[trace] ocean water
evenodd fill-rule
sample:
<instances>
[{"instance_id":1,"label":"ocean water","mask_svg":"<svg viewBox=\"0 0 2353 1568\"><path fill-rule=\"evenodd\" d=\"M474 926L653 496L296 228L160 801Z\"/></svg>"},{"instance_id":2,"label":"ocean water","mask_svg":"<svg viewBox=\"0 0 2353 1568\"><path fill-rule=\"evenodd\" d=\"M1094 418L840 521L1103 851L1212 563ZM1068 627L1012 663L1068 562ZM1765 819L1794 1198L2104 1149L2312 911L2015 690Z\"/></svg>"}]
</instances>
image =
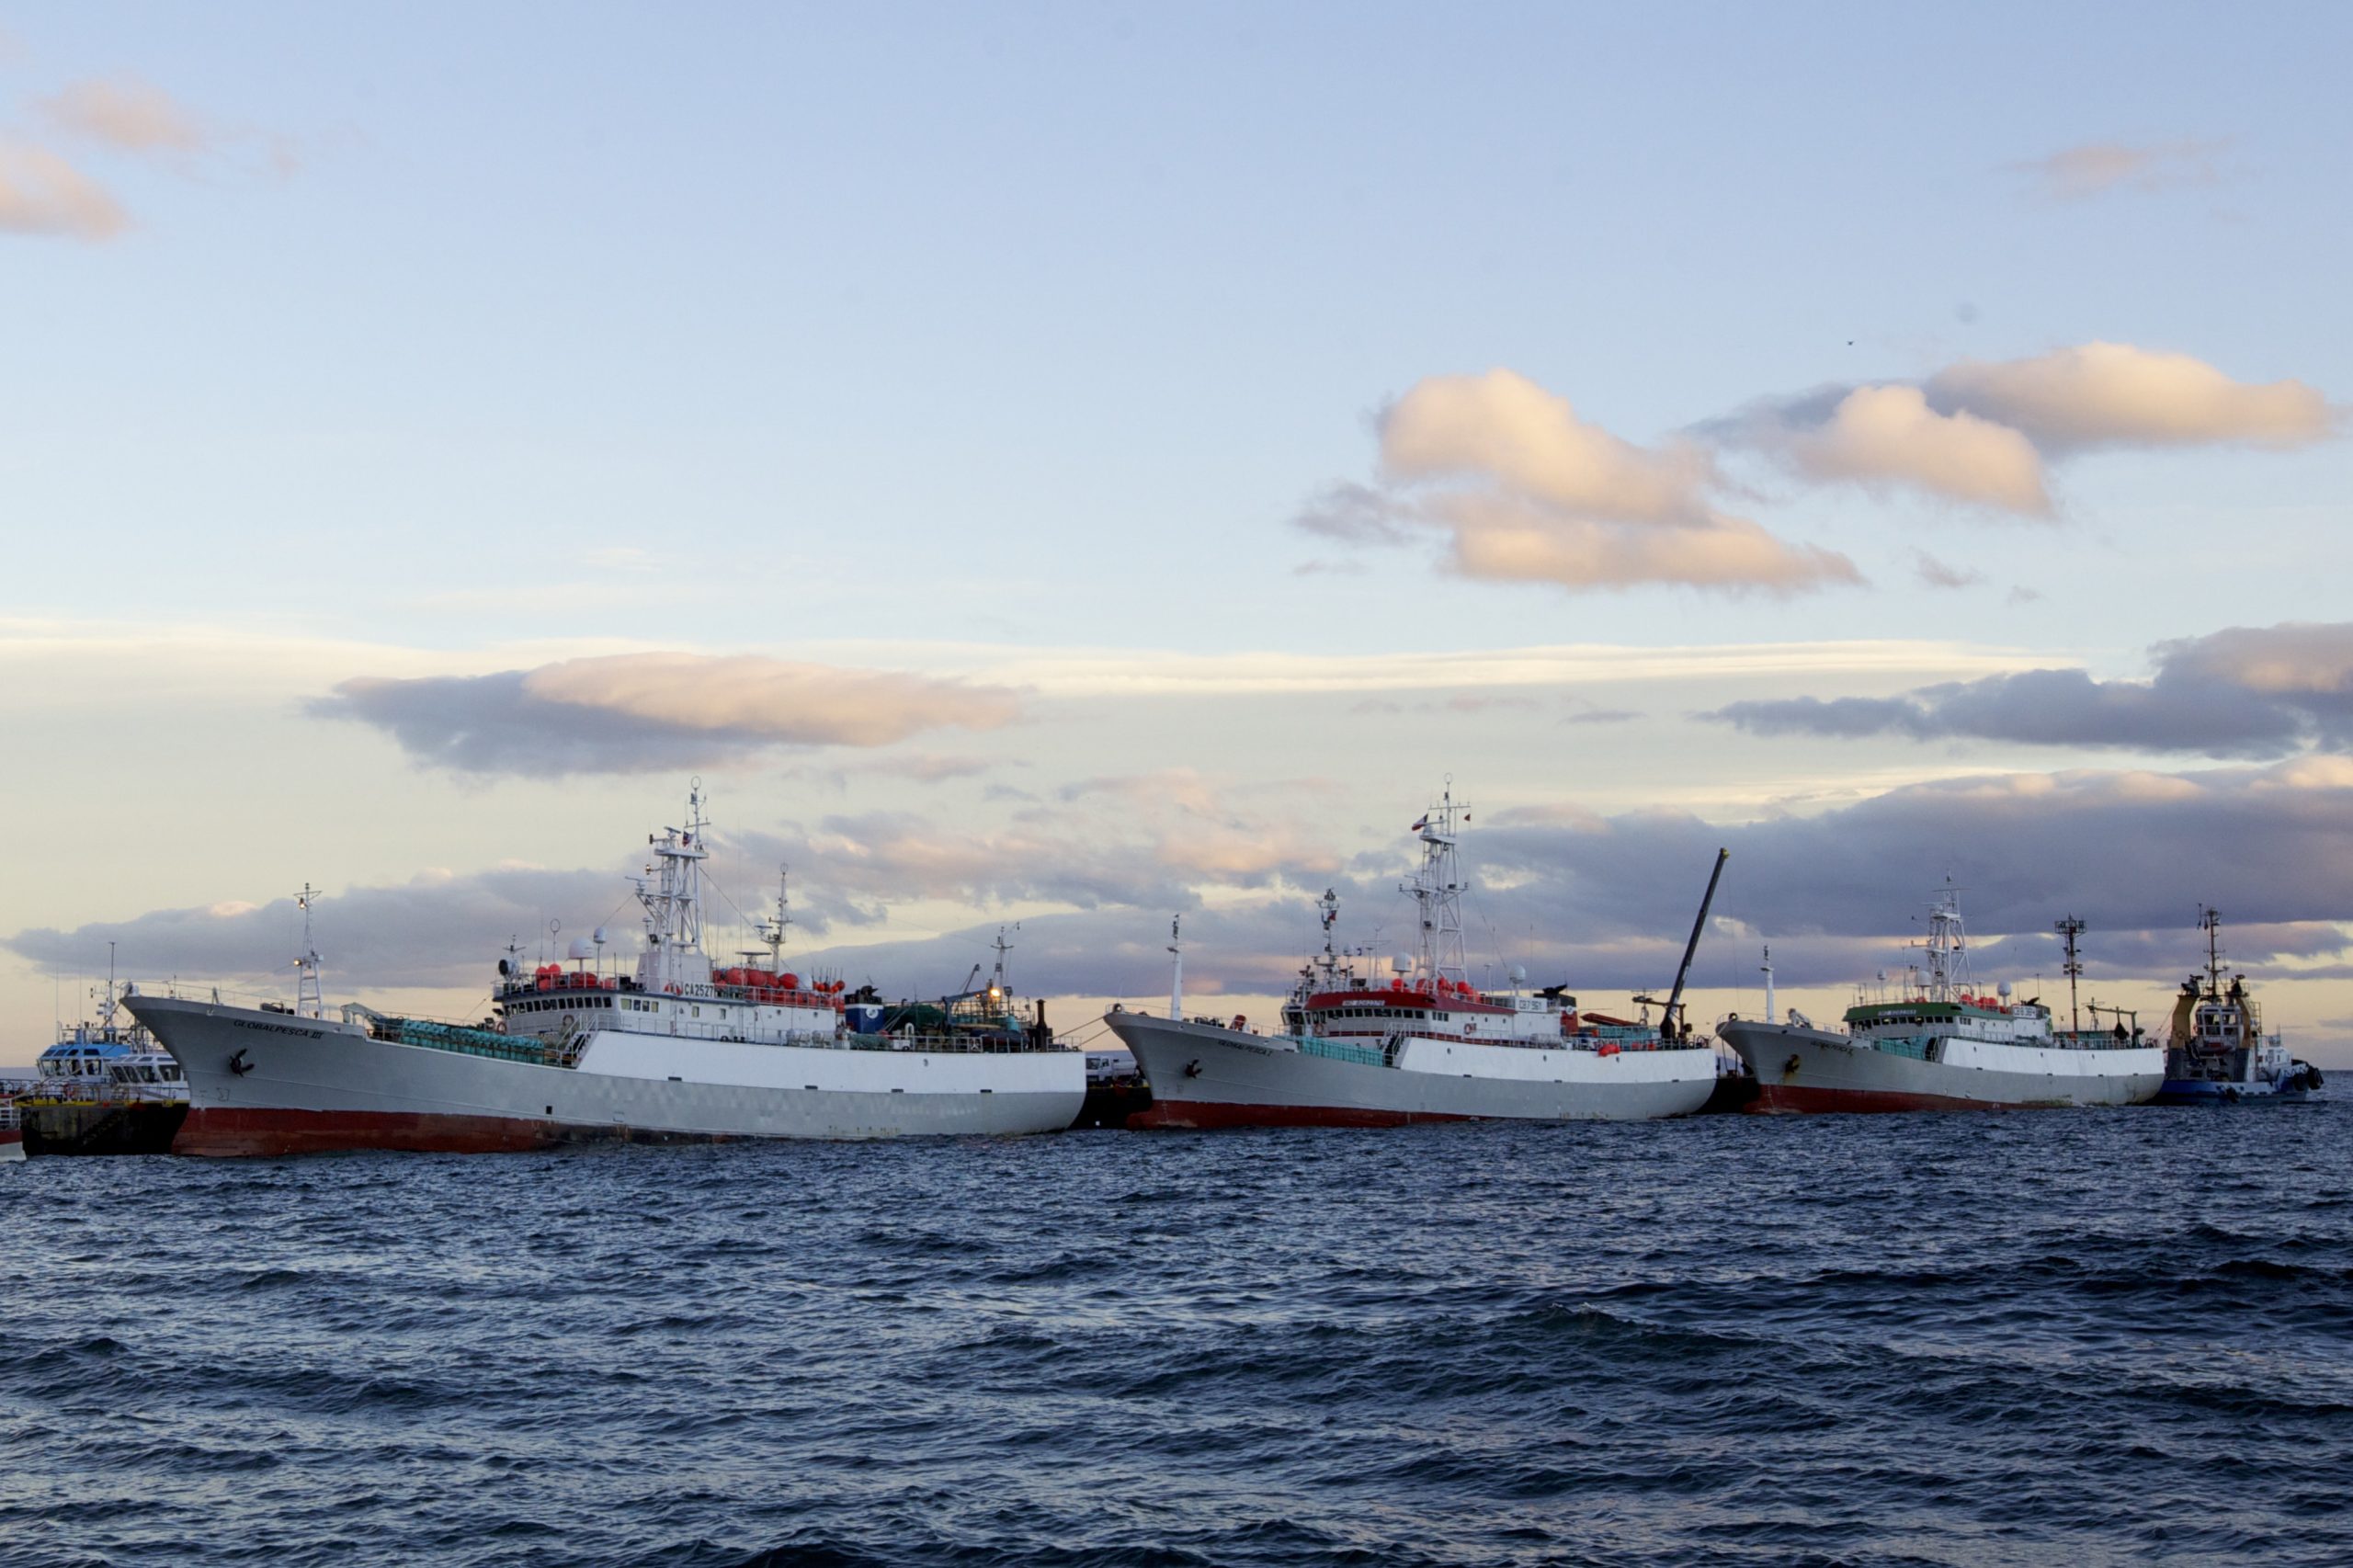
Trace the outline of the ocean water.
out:
<instances>
[{"instance_id":1,"label":"ocean water","mask_svg":"<svg viewBox=\"0 0 2353 1568\"><path fill-rule=\"evenodd\" d=\"M1889 1118L1712 1119L1664 1125L1120 1134L888 1144L602 1148L530 1156L353 1155L266 1163L51 1159L0 1169L0 1562L619 1564L2055 1563L2353 1561L2353 1107Z\"/></svg>"}]
</instances>

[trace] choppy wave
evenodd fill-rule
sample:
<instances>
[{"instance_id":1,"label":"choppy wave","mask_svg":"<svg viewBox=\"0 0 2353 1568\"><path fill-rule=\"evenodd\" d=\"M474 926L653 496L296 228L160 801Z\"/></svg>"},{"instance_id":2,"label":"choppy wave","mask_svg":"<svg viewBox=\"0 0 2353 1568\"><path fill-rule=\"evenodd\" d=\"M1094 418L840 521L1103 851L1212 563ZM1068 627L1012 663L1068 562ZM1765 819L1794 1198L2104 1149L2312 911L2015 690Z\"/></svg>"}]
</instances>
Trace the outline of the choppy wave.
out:
<instances>
[{"instance_id":1,"label":"choppy wave","mask_svg":"<svg viewBox=\"0 0 2353 1568\"><path fill-rule=\"evenodd\" d=\"M1658 1126L1126 1135L869 1145L621 1146L516 1157L347 1156L272 1164L44 1160L1 1169L0 1563L934 1564L1913 1563L2353 1561L2353 1112L2301 1109L1706 1121Z\"/></svg>"}]
</instances>

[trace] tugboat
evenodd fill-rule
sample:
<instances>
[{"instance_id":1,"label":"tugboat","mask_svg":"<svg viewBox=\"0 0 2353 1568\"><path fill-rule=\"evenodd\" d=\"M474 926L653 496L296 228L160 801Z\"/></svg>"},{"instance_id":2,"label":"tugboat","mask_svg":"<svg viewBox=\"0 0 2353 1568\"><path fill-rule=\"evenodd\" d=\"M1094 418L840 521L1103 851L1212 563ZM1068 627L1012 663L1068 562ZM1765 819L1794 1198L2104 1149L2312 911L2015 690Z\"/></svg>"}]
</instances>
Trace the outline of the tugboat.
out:
<instances>
[{"instance_id":1,"label":"tugboat","mask_svg":"<svg viewBox=\"0 0 2353 1568\"><path fill-rule=\"evenodd\" d=\"M603 939L572 945L572 967L501 959L491 1018L477 1026L387 1015L353 1002L330 1014L321 995L321 957L310 939L308 891L295 1002L250 1006L133 990L125 1003L183 1066L194 1097L175 1152L210 1155L276 1155L355 1148L460 1153L535 1149L586 1141L676 1142L756 1138L863 1139L909 1135L1061 1131L1084 1102L1084 1058L1009 1017L1002 997L968 995L894 1019L847 1000L841 982L781 971L784 900L767 934L771 963L715 969L702 944L702 867L710 851L698 779L684 824L651 835L648 876L631 880L644 913L644 947L631 974L604 973Z\"/></svg>"},{"instance_id":2,"label":"tugboat","mask_svg":"<svg viewBox=\"0 0 2353 1568\"><path fill-rule=\"evenodd\" d=\"M1845 1014L1843 1031L1820 1028L1793 1007L1777 1023L1769 991L1765 1021L1726 1017L1717 1031L1747 1062L1757 1079L1753 1112L1895 1111L2136 1104L2154 1096L2164 1078L2164 1051L2120 1021L2113 1031L2054 1028L2050 1010L2036 998L2014 1002L2009 982L1984 994L1972 978L1956 890L1948 885L1931 909L1924 974L1917 965L1894 995L1861 995ZM2084 925L2071 916L2056 925L2066 939L2071 986L2079 972L2075 942Z\"/></svg>"},{"instance_id":3,"label":"tugboat","mask_svg":"<svg viewBox=\"0 0 2353 1568\"><path fill-rule=\"evenodd\" d=\"M1717 1080L1713 1047L1689 1040L1679 999L1692 954L1689 947L1660 1025L1583 1012L1563 985L1529 990L1525 971L1515 965L1505 987L1474 987L1468 979L1460 910L1459 829L1469 817L1449 792L1412 826L1425 850L1419 872L1400 889L1415 900L1420 951L1396 957L1388 980L1359 967L1363 950L1335 951L1337 895L1328 891L1320 903L1324 951L1302 967L1276 1033L1250 1029L1246 1020L1184 1017L1181 943L1172 925L1173 983L1168 1018L1117 1010L1105 1020L1142 1065L1153 1102L1128 1122L1133 1128L1213 1128L1245 1126L1390 1126L1426 1121L1495 1119L1540 1120L1638 1119L1693 1114L1708 1100Z\"/></svg>"},{"instance_id":4,"label":"tugboat","mask_svg":"<svg viewBox=\"0 0 2353 1568\"><path fill-rule=\"evenodd\" d=\"M24 1153L29 1156L167 1153L188 1112L189 1090L179 1065L142 1025L124 1020L110 953L108 978L96 1021L66 1025L36 1062L37 1082L16 1098Z\"/></svg>"},{"instance_id":5,"label":"tugboat","mask_svg":"<svg viewBox=\"0 0 2353 1568\"><path fill-rule=\"evenodd\" d=\"M2318 1097L2323 1086L2323 1073L2311 1063L2290 1057L2279 1034L2263 1034L2258 1006L2248 997L2245 974L2234 975L2226 985L2222 979L2219 912L2211 906L2201 910L2200 926L2206 933L2210 959L2203 976L2193 975L2183 983L2171 1017L2165 1078L2156 1103L2173 1105L2222 1105L2255 1101L2300 1102Z\"/></svg>"}]
</instances>

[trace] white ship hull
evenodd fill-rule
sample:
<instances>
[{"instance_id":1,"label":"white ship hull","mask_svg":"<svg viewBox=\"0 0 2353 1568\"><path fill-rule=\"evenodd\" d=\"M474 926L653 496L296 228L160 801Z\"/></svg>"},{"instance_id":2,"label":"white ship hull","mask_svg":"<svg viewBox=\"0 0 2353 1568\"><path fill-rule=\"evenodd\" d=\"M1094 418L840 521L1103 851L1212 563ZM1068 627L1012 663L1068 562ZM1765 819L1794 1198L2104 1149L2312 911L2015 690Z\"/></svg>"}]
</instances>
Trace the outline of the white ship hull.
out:
<instances>
[{"instance_id":1,"label":"white ship hull","mask_svg":"<svg viewBox=\"0 0 2353 1568\"><path fill-rule=\"evenodd\" d=\"M129 1006L179 1062L191 1088L190 1113L173 1146L176 1153L267 1155L355 1148L462 1152L527 1149L582 1141L704 1141L743 1138L864 1139L919 1135L1027 1133L1059 1131L1075 1119L1085 1097L1085 1056L1074 1051L930 1051L754 1043L605 1030L595 1034L572 1068L531 1064L377 1040L358 1024L165 997L134 997Z\"/></svg>"},{"instance_id":2,"label":"white ship hull","mask_svg":"<svg viewBox=\"0 0 2353 1568\"><path fill-rule=\"evenodd\" d=\"M1975 1109L2139 1104L2153 1099L2165 1079L2165 1051L2156 1045L2114 1049L2011 1043L1949 1037L1938 1040L1937 1061L1881 1051L1846 1034L1784 1024L1726 1020L1717 1031L1745 1060L1756 1074L1758 1094L1748 1108L1760 1112Z\"/></svg>"},{"instance_id":3,"label":"white ship hull","mask_svg":"<svg viewBox=\"0 0 2353 1568\"><path fill-rule=\"evenodd\" d=\"M1493 1119L1558 1120L1656 1119L1695 1113L1712 1093L1716 1076L1712 1049L1632 1050L1611 1053L1415 1038L1404 1042L1394 1067L1314 1054L1292 1037L1257 1035L1211 1025L1116 1013L1106 1020L1140 1062L1152 1088L1152 1106L1130 1120L1132 1127L1206 1128L1253 1125L1394 1125L1418 1121Z\"/></svg>"}]
</instances>

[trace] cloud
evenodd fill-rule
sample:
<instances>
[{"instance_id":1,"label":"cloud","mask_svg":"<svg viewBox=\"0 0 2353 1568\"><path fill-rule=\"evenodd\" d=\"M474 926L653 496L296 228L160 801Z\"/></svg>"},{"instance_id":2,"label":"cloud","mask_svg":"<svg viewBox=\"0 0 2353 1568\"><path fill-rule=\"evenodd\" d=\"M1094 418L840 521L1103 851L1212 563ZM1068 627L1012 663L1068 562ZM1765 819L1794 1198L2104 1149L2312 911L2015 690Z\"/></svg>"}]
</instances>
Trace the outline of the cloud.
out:
<instances>
[{"instance_id":1,"label":"cloud","mask_svg":"<svg viewBox=\"0 0 2353 1568\"><path fill-rule=\"evenodd\" d=\"M609 872L502 868L461 876L435 871L395 885L357 888L314 900L315 935L331 971L346 983L366 987L480 985L487 991L501 948L517 933L528 947L553 915L565 920L565 936L587 933L627 891L620 876ZM247 983L287 974L300 945L301 917L291 896L259 904L242 903L157 910L125 920L92 923L72 930L29 928L6 938L4 945L21 958L51 971L91 971L105 962L108 942L116 944L127 974L150 981L177 975Z\"/></svg>"},{"instance_id":2,"label":"cloud","mask_svg":"<svg viewBox=\"0 0 2353 1568\"><path fill-rule=\"evenodd\" d=\"M129 227L130 218L109 194L53 152L28 142L0 141L0 231L36 235L61 235L95 243L110 239Z\"/></svg>"},{"instance_id":3,"label":"cloud","mask_svg":"<svg viewBox=\"0 0 2353 1568\"><path fill-rule=\"evenodd\" d=\"M1994 362L1963 359L1932 375L1924 386L1928 403L1938 408L1998 422L2021 431L2047 453L2115 445L2170 446L2229 442L2286 449L2316 441L2336 433L2337 417L2319 391L2293 379L2262 384L2243 383L2193 356L2094 341L2025 359Z\"/></svg>"},{"instance_id":4,"label":"cloud","mask_svg":"<svg viewBox=\"0 0 2353 1568\"><path fill-rule=\"evenodd\" d=\"M2150 976L2141 1005L2153 1007L2200 952L2190 913L2202 899L2232 912L2231 960L2241 967L2290 959L2300 975L2347 963L2347 937L2336 923L2353 902L2353 759L2311 757L2179 775L2129 771L1977 776L1915 785L1820 814L1713 824L1685 812L1645 809L1606 817L1563 806L1482 812L1463 851L1472 888L1464 904L1474 974L1516 963L1597 999L1668 983L1717 846L1733 852L1694 978L1711 988L1753 977L1756 943L1769 939L1784 985L1839 985L1901 964L1915 915L1947 874L1961 882L1984 978L2058 973L2050 922L2071 911L2092 923L2087 954L2102 974ZM1213 789L1193 803L1261 842L1219 839L1182 803L1188 780L1109 779L989 835L897 812L831 817L809 827L719 835L713 925L733 903L756 907L779 859L792 864L796 929L805 937L883 921L905 901L952 899L973 910L1051 903L1063 910L1023 914L1016 983L1036 994L1140 996L1165 989L1167 915L1185 910L1189 989L1262 995L1281 991L1319 937L1311 901L1328 885L1340 891L1342 942L1386 951L1412 942L1413 909L1395 887L1414 851L1407 835L1345 861ZM318 928L335 989L482 985L512 932L531 944L555 915L568 937L610 922L625 962L635 950L627 887L613 871L505 868L346 891L321 902ZM74 929L18 931L5 946L51 970L94 969L115 940L129 974L284 979L300 922L286 901L175 909ZM795 947L790 960L913 994L948 989L982 956L988 925L882 945Z\"/></svg>"},{"instance_id":5,"label":"cloud","mask_svg":"<svg viewBox=\"0 0 2353 1568\"><path fill-rule=\"evenodd\" d=\"M883 745L939 728L991 729L1011 722L1019 712L1016 695L1006 688L887 672L846 669L746 655L641 653L583 658L483 676L351 679L305 707L315 717L356 720L383 729L417 762L469 773L536 776L668 769L723 760L778 745Z\"/></svg>"},{"instance_id":6,"label":"cloud","mask_svg":"<svg viewBox=\"0 0 2353 1568\"><path fill-rule=\"evenodd\" d=\"M2329 751L2353 750L2353 623L2289 623L2268 628L2237 628L2155 645L2156 673L2149 680L2097 680L2083 669L2040 669L1927 687L1894 698L1793 699L1736 702L1706 716L1754 733L1847 738L1894 733L1922 740L1963 737L2034 744L2191 752L2217 757L2274 758L2313 747Z\"/></svg>"},{"instance_id":7,"label":"cloud","mask_svg":"<svg viewBox=\"0 0 2353 1568\"><path fill-rule=\"evenodd\" d=\"M1573 590L1669 584L1732 591L1758 590L1785 595L1863 579L1849 559L1834 551L1785 543L1751 520L1715 517L1702 524L1651 528L1572 517L1509 496L1461 494L1437 498L1428 515L1454 536L1450 564L1464 576L1495 581L1552 583Z\"/></svg>"},{"instance_id":8,"label":"cloud","mask_svg":"<svg viewBox=\"0 0 2353 1568\"><path fill-rule=\"evenodd\" d=\"M77 82L36 106L56 128L119 151L145 153L192 153L203 150L214 141L214 134L195 116L160 88L135 77Z\"/></svg>"},{"instance_id":9,"label":"cloud","mask_svg":"<svg viewBox=\"0 0 2353 1568\"><path fill-rule=\"evenodd\" d=\"M2032 443L2019 431L1965 412L1938 413L1916 386L1859 386L1843 397L1822 426L1791 435L1786 455L1801 474L1817 482L1851 481L1870 488L1900 482L1957 500L2027 514L2047 514L2051 509L2040 458Z\"/></svg>"},{"instance_id":10,"label":"cloud","mask_svg":"<svg viewBox=\"0 0 2353 1568\"><path fill-rule=\"evenodd\" d=\"M2353 715L2353 623L2290 622L2268 628L2231 628L2200 638L2171 641L2158 646L2167 669L2178 670L2187 677L2231 683L2257 695L2325 703L2336 722Z\"/></svg>"},{"instance_id":11,"label":"cloud","mask_svg":"<svg viewBox=\"0 0 2353 1568\"><path fill-rule=\"evenodd\" d=\"M1499 811L1466 836L1467 914L1472 971L1500 974L1511 962L1590 995L1623 994L1670 982L1717 846L1733 851L1694 977L1703 986L1754 982L1756 944L1769 939L1783 985L1844 985L1902 965L1920 913L1947 874L1959 881L1985 980L2058 974L2051 922L2070 912L2091 922L2086 951L2097 974L2142 977L2143 1007L2160 1006L2171 974L2188 972L2201 949L2190 914L2201 899L2242 914L2230 933L2234 964L2296 960L2298 973L2349 947L2336 920L2353 901L2353 763L2316 760L2177 776L2135 772L2000 775L1924 783L1820 814L1717 824L1679 811L1640 811L1605 817L1568 809ZM1188 987L1206 993L1279 994L1319 937L1309 902L1328 882L1341 892L1341 941L1385 951L1412 942L1413 911L1395 888L1409 846L1360 856L1338 874L1269 882L1258 897L1187 905L1115 899L1086 914L1025 918L1023 983L1045 993L1137 996L1165 992L1166 910L1186 907ZM822 955L826 961L901 972L962 972L979 949L974 932Z\"/></svg>"},{"instance_id":12,"label":"cloud","mask_svg":"<svg viewBox=\"0 0 2353 1568\"><path fill-rule=\"evenodd\" d=\"M1706 449L1687 442L1654 451L1634 446L1581 420L1569 402L1510 370L1496 369L1479 376L1445 376L1425 379L1391 407L1381 423L1381 463L1387 474L1402 479L1463 478L1494 482L1506 491L1574 515L1622 523L1701 523L1708 517L1702 493L1713 472Z\"/></svg>"},{"instance_id":13,"label":"cloud","mask_svg":"<svg viewBox=\"0 0 2353 1568\"><path fill-rule=\"evenodd\" d=\"M1985 580L1982 573L1945 562L1923 551L1915 554L1915 576L1923 585L1930 587L1957 589L1981 584Z\"/></svg>"},{"instance_id":14,"label":"cloud","mask_svg":"<svg viewBox=\"0 0 2353 1568\"><path fill-rule=\"evenodd\" d=\"M1610 819L1500 816L1488 824L1480 862L1555 872L1561 923L1586 929L1612 920L1612 903L1625 903L1620 927L1671 929L1683 891L1662 869L1688 864L1696 880L1719 842L1733 850L1719 909L1761 930L1870 936L1899 931L1948 872L1964 886L1976 924L1990 932L2038 933L2070 907L2105 930L2188 931L2200 898L2234 907L2245 920L2294 925L2336 920L2353 894L2353 762L2325 758L2175 775L2133 771L2015 774L1948 779L1904 788L1835 812L1722 827L1673 812L1635 812ZM1638 887L1647 869L1655 892Z\"/></svg>"},{"instance_id":15,"label":"cloud","mask_svg":"<svg viewBox=\"0 0 2353 1568\"><path fill-rule=\"evenodd\" d=\"M1350 543L1381 545L1407 543L1415 535L1410 511L1377 488L1347 482L1338 482L1326 486L1295 517L1296 526L1308 532Z\"/></svg>"},{"instance_id":16,"label":"cloud","mask_svg":"<svg viewBox=\"0 0 2353 1568\"><path fill-rule=\"evenodd\" d=\"M2282 450L2335 435L2340 418L2319 391L2299 381L2245 383L2188 355L2094 341L2021 359L1997 362L1962 359L1936 371L1920 383L1836 384L1757 400L1732 414L1694 426L1691 435L1726 451L1753 451L1809 483L1903 487L2022 516L2049 516L2053 509L2045 471L2053 462L2095 448L2245 444Z\"/></svg>"},{"instance_id":17,"label":"cloud","mask_svg":"<svg viewBox=\"0 0 2353 1568\"><path fill-rule=\"evenodd\" d=\"M1330 486L1295 519L1307 531L1356 543L1395 544L1436 532L1450 541L1447 562L1461 575L1493 581L1551 583L1574 591L1672 583L1720 590L1791 593L1861 579L1852 562L1836 552L1783 542L1754 522L1717 511L1710 495L1718 480L1711 453L1697 442L1677 441L1655 449L1636 446L1581 419L1569 402L1514 372L1500 369L1480 375L1426 378L1389 408L1381 420L1380 484Z\"/></svg>"},{"instance_id":18,"label":"cloud","mask_svg":"<svg viewBox=\"0 0 2353 1568\"><path fill-rule=\"evenodd\" d=\"M2219 174L2213 159L2231 144L2226 141L2182 140L2154 143L2090 142L2066 148L2042 157L2014 163L2007 167L2026 176L2044 199L2064 202L2080 201L2127 188L2144 192L2218 183Z\"/></svg>"}]
</instances>

